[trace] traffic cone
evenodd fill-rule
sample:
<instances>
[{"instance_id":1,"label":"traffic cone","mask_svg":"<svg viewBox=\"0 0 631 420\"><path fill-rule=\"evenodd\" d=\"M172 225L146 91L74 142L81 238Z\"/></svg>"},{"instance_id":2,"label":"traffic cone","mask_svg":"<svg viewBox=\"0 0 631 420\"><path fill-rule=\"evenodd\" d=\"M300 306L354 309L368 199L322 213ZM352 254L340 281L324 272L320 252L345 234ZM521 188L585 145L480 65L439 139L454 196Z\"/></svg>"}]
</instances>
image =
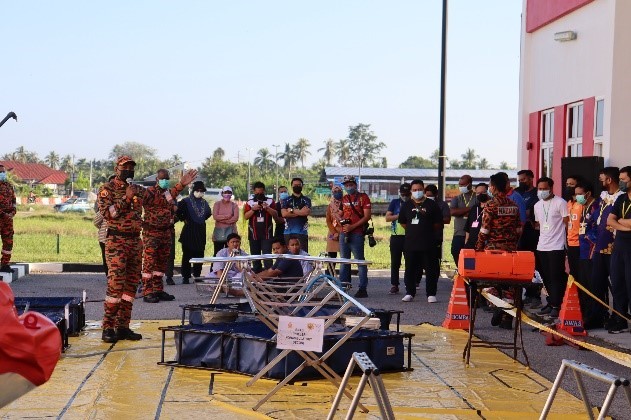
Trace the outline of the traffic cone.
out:
<instances>
[{"instance_id":1,"label":"traffic cone","mask_svg":"<svg viewBox=\"0 0 631 420\"><path fill-rule=\"evenodd\" d=\"M584 327L583 319L581 311L577 287L572 276L569 276L568 282L565 293L559 316L559 322L557 326L557 330L564 331L574 336L586 336L587 333Z\"/></svg>"},{"instance_id":2,"label":"traffic cone","mask_svg":"<svg viewBox=\"0 0 631 420\"><path fill-rule=\"evenodd\" d=\"M445 319L442 325L444 328L451 329L469 329L470 324L469 313L469 306L465 289L464 280L460 275L456 274L454 278L454 283Z\"/></svg>"}]
</instances>

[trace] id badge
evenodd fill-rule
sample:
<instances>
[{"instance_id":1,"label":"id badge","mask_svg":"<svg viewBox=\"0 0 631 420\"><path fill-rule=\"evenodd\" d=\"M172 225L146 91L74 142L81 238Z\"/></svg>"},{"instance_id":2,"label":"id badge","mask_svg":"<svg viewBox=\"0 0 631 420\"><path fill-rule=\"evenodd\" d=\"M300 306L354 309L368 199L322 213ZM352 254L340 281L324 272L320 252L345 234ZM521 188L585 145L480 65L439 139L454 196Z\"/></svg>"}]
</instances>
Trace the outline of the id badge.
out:
<instances>
[{"instance_id":1,"label":"id badge","mask_svg":"<svg viewBox=\"0 0 631 420\"><path fill-rule=\"evenodd\" d=\"M472 222L471 227L474 228L478 228L479 224L480 223L476 220L477 221Z\"/></svg>"},{"instance_id":2,"label":"id badge","mask_svg":"<svg viewBox=\"0 0 631 420\"><path fill-rule=\"evenodd\" d=\"M258 218L257 216L257 222L260 223L264 223L264 217L259 216Z\"/></svg>"},{"instance_id":3,"label":"id badge","mask_svg":"<svg viewBox=\"0 0 631 420\"><path fill-rule=\"evenodd\" d=\"M581 223L579 229L579 235L585 235L586 229L586 225L585 223Z\"/></svg>"},{"instance_id":4,"label":"id badge","mask_svg":"<svg viewBox=\"0 0 631 420\"><path fill-rule=\"evenodd\" d=\"M550 230L550 225L546 224L544 225L543 226L543 230Z\"/></svg>"},{"instance_id":5,"label":"id badge","mask_svg":"<svg viewBox=\"0 0 631 420\"><path fill-rule=\"evenodd\" d=\"M416 218L412 219L412 220L411 224L415 225L419 224L420 219Z\"/></svg>"}]
</instances>

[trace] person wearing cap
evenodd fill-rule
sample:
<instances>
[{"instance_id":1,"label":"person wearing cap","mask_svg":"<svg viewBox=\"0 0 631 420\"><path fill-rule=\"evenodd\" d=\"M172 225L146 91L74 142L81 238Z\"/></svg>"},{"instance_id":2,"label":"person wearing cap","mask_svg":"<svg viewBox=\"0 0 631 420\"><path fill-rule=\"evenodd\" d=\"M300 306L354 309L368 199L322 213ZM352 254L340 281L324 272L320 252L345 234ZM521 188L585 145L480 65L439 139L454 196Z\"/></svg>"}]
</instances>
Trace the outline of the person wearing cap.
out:
<instances>
[{"instance_id":1,"label":"person wearing cap","mask_svg":"<svg viewBox=\"0 0 631 420\"><path fill-rule=\"evenodd\" d=\"M215 221L215 226L212 238L214 246L214 255L218 255L216 254L227 245L227 236L231 233L238 233L236 224L239 218L239 209L237 204L232 201L233 189L229 186L224 186L221 193L222 199L214 203L213 210L213 217Z\"/></svg>"},{"instance_id":2,"label":"person wearing cap","mask_svg":"<svg viewBox=\"0 0 631 420\"><path fill-rule=\"evenodd\" d=\"M250 251L251 255L271 254L272 250L272 244L274 223L274 219L277 215L275 203L273 199L267 197L265 193L265 184L257 180L253 185L253 196L245 203L244 210L244 217L248 222L248 237L250 245ZM266 269L272 267L272 260L264 260L262 265L261 260L255 260L253 263L253 268L256 273L262 271L263 265Z\"/></svg>"},{"instance_id":3,"label":"person wearing cap","mask_svg":"<svg viewBox=\"0 0 631 420\"><path fill-rule=\"evenodd\" d=\"M202 181L195 181L192 185L191 192L189 196L183 199L178 203L177 218L184 222L179 241L182 245L182 257L181 274L183 279L182 284L189 284L189 280L191 276L191 269L190 258L203 258L206 242L206 221L211 215L210 207L204 198L205 186ZM196 278L201 276L201 272L202 264L193 264L193 274Z\"/></svg>"},{"instance_id":4,"label":"person wearing cap","mask_svg":"<svg viewBox=\"0 0 631 420\"><path fill-rule=\"evenodd\" d=\"M13 273L13 269L9 265L12 253L14 232L13 225L13 218L16 213L16 197L12 186L7 180L7 174L4 166L0 164L0 235L2 239L1 263L0 270L2 272Z\"/></svg>"},{"instance_id":5,"label":"person wearing cap","mask_svg":"<svg viewBox=\"0 0 631 420\"><path fill-rule=\"evenodd\" d=\"M104 309L102 341L111 343L121 340L139 340L143 337L129 328L133 304L137 288L141 278L142 258L142 241L140 235L142 220L142 191L130 183L134 176L134 169L136 164L130 156L123 155L117 159L115 169L115 178L111 181L104 184L99 188L97 201L99 210L105 219L108 227L105 248L108 271L108 281Z\"/></svg>"},{"instance_id":6,"label":"person wearing cap","mask_svg":"<svg viewBox=\"0 0 631 420\"><path fill-rule=\"evenodd\" d=\"M466 234L464 228L470 211L477 203L477 199L472 187L472 177L466 173L459 180L459 195L453 198L450 203L450 209L451 215L454 219L454 232L451 247L451 253L457 268L460 251L464 246Z\"/></svg>"},{"instance_id":7,"label":"person wearing cap","mask_svg":"<svg viewBox=\"0 0 631 420\"><path fill-rule=\"evenodd\" d=\"M311 199L302 194L303 182L301 178L296 177L291 180L292 194L288 198L282 201L281 208L281 213L286 222L284 234L285 242L289 244L289 235L297 235L300 241L302 249L308 253L308 217L311 213Z\"/></svg>"},{"instance_id":8,"label":"person wearing cap","mask_svg":"<svg viewBox=\"0 0 631 420\"><path fill-rule=\"evenodd\" d=\"M342 207L344 219L342 223L342 232L340 235L340 252L342 258L351 258L351 252L356 260L364 260L364 246L365 240L364 231L364 227L371 218L371 203L368 195L357 190L357 184L354 176L345 176L343 179L343 184L347 194L342 197ZM368 297L367 290L368 281L366 264L358 266L359 285L354 297L358 298L364 298ZM351 283L350 264L341 264L340 269L340 282Z\"/></svg>"},{"instance_id":9,"label":"person wearing cap","mask_svg":"<svg viewBox=\"0 0 631 420\"><path fill-rule=\"evenodd\" d=\"M405 231L398 222L398 217L400 210L402 204L410 199L411 194L409 183L402 183L399 189L399 197L392 200L389 205L388 209L385 216L386 221L391 223L390 251L391 263L391 288L388 294L398 294L400 282L400 269L403 255L405 240Z\"/></svg>"},{"instance_id":10,"label":"person wearing cap","mask_svg":"<svg viewBox=\"0 0 631 420\"><path fill-rule=\"evenodd\" d=\"M174 296L164 291L163 279L171 253L171 243L177 209L177 195L198 175L196 170L187 171L175 185L170 188L170 175L168 170L160 169L157 173L155 185L149 187L144 191L143 204L144 213L143 224L143 243L144 247L142 280L143 284L143 301L150 303L175 300Z\"/></svg>"}]
</instances>

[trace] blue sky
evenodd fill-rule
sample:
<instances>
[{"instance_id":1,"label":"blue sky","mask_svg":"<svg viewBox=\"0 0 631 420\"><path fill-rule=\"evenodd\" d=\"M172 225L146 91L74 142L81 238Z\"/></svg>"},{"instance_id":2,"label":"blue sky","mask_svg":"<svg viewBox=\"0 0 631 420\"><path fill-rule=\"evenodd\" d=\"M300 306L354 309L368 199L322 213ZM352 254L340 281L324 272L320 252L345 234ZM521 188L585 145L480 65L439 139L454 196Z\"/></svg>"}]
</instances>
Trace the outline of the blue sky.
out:
<instances>
[{"instance_id":1,"label":"blue sky","mask_svg":"<svg viewBox=\"0 0 631 420\"><path fill-rule=\"evenodd\" d=\"M0 115L16 111L19 122L8 121L0 130L1 154L23 146L43 157L51 150L87 158L105 159L114 145L133 140L154 147L162 159L177 154L197 165L217 147L223 147L229 160L247 156L247 149L269 148L305 137L311 142L312 162L326 139L346 138L350 126L366 122L387 146L382 153L393 168L410 155L429 156L438 145L439 109L441 0L363 1L154 1L118 1L2 2ZM521 0L449 0L447 131L447 154L454 159L470 147L493 163L516 163L520 17Z\"/></svg>"}]
</instances>

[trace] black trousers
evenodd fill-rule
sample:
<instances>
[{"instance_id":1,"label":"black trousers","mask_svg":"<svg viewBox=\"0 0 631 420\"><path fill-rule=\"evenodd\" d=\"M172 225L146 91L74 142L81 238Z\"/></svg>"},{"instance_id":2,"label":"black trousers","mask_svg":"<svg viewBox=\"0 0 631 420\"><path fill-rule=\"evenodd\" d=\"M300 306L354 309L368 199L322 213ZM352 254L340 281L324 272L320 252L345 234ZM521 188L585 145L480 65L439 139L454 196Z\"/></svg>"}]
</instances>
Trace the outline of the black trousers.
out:
<instances>
[{"instance_id":1,"label":"black trousers","mask_svg":"<svg viewBox=\"0 0 631 420\"><path fill-rule=\"evenodd\" d=\"M616 241L614 247L611 257L611 286L613 302L613 308L622 314L628 316L629 312L629 305L631 301L631 248L627 244ZM615 313L611 316L614 317L619 321L623 321L621 317Z\"/></svg>"},{"instance_id":2,"label":"black trousers","mask_svg":"<svg viewBox=\"0 0 631 420\"><path fill-rule=\"evenodd\" d=\"M213 257L214 256L216 256L218 252L222 249L226 247L227 241L213 241L214 251Z\"/></svg>"},{"instance_id":3,"label":"black trousers","mask_svg":"<svg viewBox=\"0 0 631 420\"><path fill-rule=\"evenodd\" d=\"M422 271L425 269L426 277L426 296L435 296L437 291L437 283L440 272L436 270L436 265L434 260L438 258L437 253L437 246L431 249L422 251L405 251L404 253L406 264L405 268L404 281L407 295L415 296L417 279L421 278Z\"/></svg>"},{"instance_id":4,"label":"black trousers","mask_svg":"<svg viewBox=\"0 0 631 420\"><path fill-rule=\"evenodd\" d=\"M529 223L524 228L522 235L520 237L518 244L518 250L523 251L530 251L535 253L535 269L540 272L540 265L538 255L536 251L540 234L539 231L535 230ZM541 296L542 284L533 284L531 285L525 286L525 296L531 298L540 298Z\"/></svg>"},{"instance_id":5,"label":"black trousers","mask_svg":"<svg viewBox=\"0 0 631 420\"><path fill-rule=\"evenodd\" d=\"M579 264L578 273L575 279L577 282L589 290L589 284L592 271L592 259L579 259ZM578 291L579 295L579 299L582 316L584 321L593 319L593 315L591 313L591 304L592 298L587 295L586 293L579 289Z\"/></svg>"},{"instance_id":6,"label":"black trousers","mask_svg":"<svg viewBox=\"0 0 631 420\"><path fill-rule=\"evenodd\" d=\"M579 269L580 253L580 247L576 246L568 246L567 251L567 256L570 274L576 279L578 279L580 267Z\"/></svg>"},{"instance_id":7,"label":"black trousers","mask_svg":"<svg viewBox=\"0 0 631 420\"><path fill-rule=\"evenodd\" d=\"M605 303L609 304L609 298L611 258L611 254L602 254L597 252L593 254L592 263L592 269L588 290ZM592 299L590 305L590 310L588 311L595 321L602 321L608 317L608 309L599 303Z\"/></svg>"},{"instance_id":8,"label":"black trousers","mask_svg":"<svg viewBox=\"0 0 631 420\"><path fill-rule=\"evenodd\" d=\"M391 268L391 285L396 286L400 286L400 269L402 261L404 251L405 237L404 235L392 235L390 238L390 246Z\"/></svg>"},{"instance_id":9,"label":"black trousers","mask_svg":"<svg viewBox=\"0 0 631 420\"><path fill-rule=\"evenodd\" d=\"M544 284L548 292L548 303L555 308L560 308L567 284L567 274L565 271L565 250L557 250L553 251L537 251L540 261L541 269L540 273Z\"/></svg>"},{"instance_id":10,"label":"black trousers","mask_svg":"<svg viewBox=\"0 0 631 420\"><path fill-rule=\"evenodd\" d=\"M272 254L272 243L273 239L262 239L258 240L250 240L250 255ZM258 273L262 271L262 267L269 268L272 266L272 260L263 260L263 265L260 260L254 260L253 263L253 268L254 272Z\"/></svg>"},{"instance_id":11,"label":"black trousers","mask_svg":"<svg viewBox=\"0 0 631 420\"><path fill-rule=\"evenodd\" d=\"M451 253L456 267L458 266L458 262L459 256L461 249L463 249L465 244L465 236L454 236L452 240L451 247Z\"/></svg>"},{"instance_id":12,"label":"black trousers","mask_svg":"<svg viewBox=\"0 0 631 420\"><path fill-rule=\"evenodd\" d=\"M101 248L102 258L102 262L104 270L105 275L107 276L108 272L108 268L105 255L105 243L101 242L99 242L100 248Z\"/></svg>"},{"instance_id":13,"label":"black trousers","mask_svg":"<svg viewBox=\"0 0 631 420\"><path fill-rule=\"evenodd\" d=\"M182 249L183 252L181 273L183 279L190 279L191 275L191 267L190 258L202 258L204 255L204 250L199 250L189 249L183 246ZM192 275L195 277L201 277L202 263L197 263L192 265Z\"/></svg>"}]
</instances>

